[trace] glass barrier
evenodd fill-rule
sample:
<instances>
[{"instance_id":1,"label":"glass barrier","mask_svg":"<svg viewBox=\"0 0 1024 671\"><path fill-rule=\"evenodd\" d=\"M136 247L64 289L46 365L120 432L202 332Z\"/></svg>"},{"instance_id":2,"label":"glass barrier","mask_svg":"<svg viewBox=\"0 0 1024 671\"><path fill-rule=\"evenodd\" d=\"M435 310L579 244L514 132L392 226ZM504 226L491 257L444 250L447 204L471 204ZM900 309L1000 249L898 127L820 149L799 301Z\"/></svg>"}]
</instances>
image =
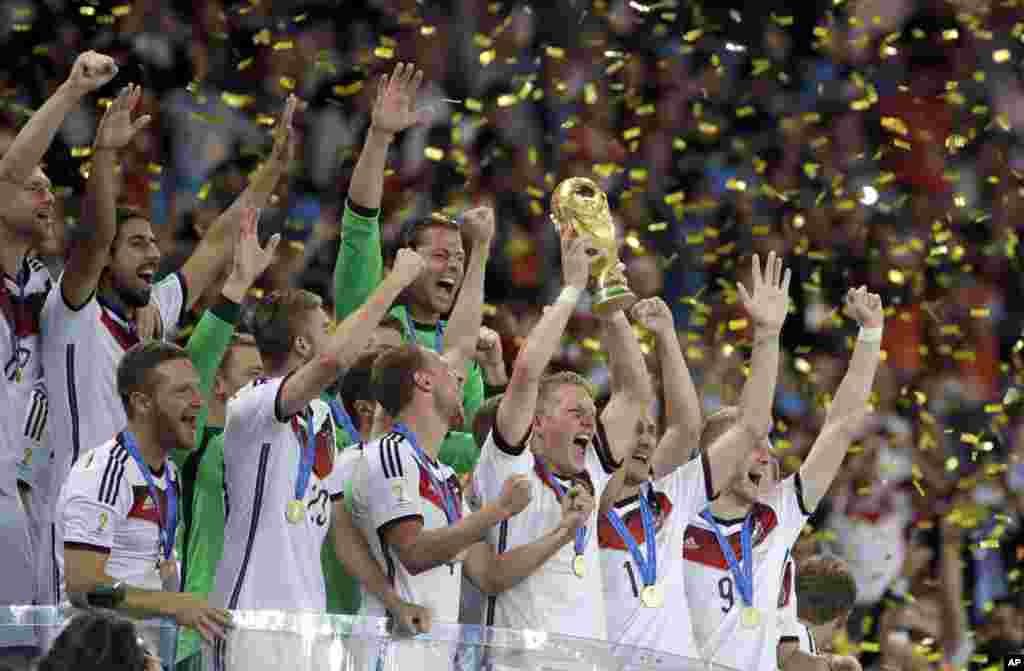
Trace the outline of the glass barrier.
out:
<instances>
[{"instance_id":1,"label":"glass barrier","mask_svg":"<svg viewBox=\"0 0 1024 671\"><path fill-rule=\"evenodd\" d=\"M189 646L173 623L157 620L135 621L138 633L149 649L160 654L166 668L181 671L469 671L736 671L725 667L657 652L585 639L557 636L538 631L520 631L435 622L429 634L408 638L390 636L386 619L278 611L235 611L233 628L226 640L216 645ZM0 609L0 653L5 645L34 645L41 651L48 650L71 619L84 612L69 608L9 607ZM177 659L173 668L167 662L173 658Z\"/></svg>"}]
</instances>

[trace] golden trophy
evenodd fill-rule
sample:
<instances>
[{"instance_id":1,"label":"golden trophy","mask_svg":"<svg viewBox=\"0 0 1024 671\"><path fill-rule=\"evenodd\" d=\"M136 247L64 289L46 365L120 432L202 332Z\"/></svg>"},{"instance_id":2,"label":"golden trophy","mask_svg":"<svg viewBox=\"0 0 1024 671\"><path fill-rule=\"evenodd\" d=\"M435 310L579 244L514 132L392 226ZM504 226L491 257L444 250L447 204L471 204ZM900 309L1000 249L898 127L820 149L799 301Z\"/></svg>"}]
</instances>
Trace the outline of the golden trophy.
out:
<instances>
[{"instance_id":1,"label":"golden trophy","mask_svg":"<svg viewBox=\"0 0 1024 671\"><path fill-rule=\"evenodd\" d=\"M551 218L558 232L569 226L579 235L587 239L593 249L590 267L590 281L594 297L593 312L600 314L606 314L620 310L628 310L638 299L628 287L617 252L617 238L606 195L591 179L576 177L563 180L553 192Z\"/></svg>"}]
</instances>

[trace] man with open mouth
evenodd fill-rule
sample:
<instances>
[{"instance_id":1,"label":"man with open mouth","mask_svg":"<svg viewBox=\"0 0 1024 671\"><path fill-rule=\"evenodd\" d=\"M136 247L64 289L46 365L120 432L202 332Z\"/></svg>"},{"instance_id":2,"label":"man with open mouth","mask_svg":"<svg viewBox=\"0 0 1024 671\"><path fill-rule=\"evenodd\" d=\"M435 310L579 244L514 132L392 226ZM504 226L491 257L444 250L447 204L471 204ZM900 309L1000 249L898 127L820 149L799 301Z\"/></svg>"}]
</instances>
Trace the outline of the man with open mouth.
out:
<instances>
[{"instance_id":1,"label":"man with open mouth","mask_svg":"<svg viewBox=\"0 0 1024 671\"><path fill-rule=\"evenodd\" d=\"M608 610L608 640L629 646L662 650L680 656L698 657L690 609L701 596L688 593L686 572L702 570L687 565L685 537L691 522L731 484L743 480L743 488L756 487L761 476L760 463L751 463L749 455L756 452L756 445L767 438L778 368L779 351L778 336L762 338L752 352L751 371L744 388L739 413L742 430L724 436L713 427L702 436L702 413L699 399L684 359L670 309L661 299L655 298L639 302L632 310L634 319L654 335L664 392L666 428L659 442L656 423L648 411L635 428L633 456L619 469L602 498L599 536L606 599L618 607ZM755 321L780 324L785 316L789 280L773 257L768 258L771 272L763 281L755 281L753 295L744 298L744 306ZM689 458L699 444L702 448L694 459ZM736 477L742 467L746 477Z\"/></svg>"}]
</instances>

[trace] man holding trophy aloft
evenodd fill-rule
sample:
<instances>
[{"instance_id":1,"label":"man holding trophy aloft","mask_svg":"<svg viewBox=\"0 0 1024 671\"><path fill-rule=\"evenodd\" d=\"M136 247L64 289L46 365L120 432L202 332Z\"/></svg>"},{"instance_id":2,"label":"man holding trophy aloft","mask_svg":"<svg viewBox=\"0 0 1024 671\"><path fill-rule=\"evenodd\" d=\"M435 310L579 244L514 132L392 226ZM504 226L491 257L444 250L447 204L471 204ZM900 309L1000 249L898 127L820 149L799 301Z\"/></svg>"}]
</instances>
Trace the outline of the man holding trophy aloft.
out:
<instances>
[{"instance_id":1,"label":"man holding trophy aloft","mask_svg":"<svg viewBox=\"0 0 1024 671\"><path fill-rule=\"evenodd\" d=\"M552 199L552 218L560 234L565 287L534 328L520 354L497 413L495 425L483 448L473 484L479 499L485 502L498 498L503 481L516 474L528 476L533 496L525 511L488 532L488 540L499 554L529 543L563 525L564 516L582 516L571 541L528 578L488 601L486 623L491 626L538 630L599 640L606 639L605 605L596 535L596 505L613 473L627 455L637 421L654 399L639 344L622 310L636 300L626 286L617 260L615 231L604 193L589 179L573 178L559 185ZM589 283L595 295L594 310L603 320L603 341L613 373L612 396L599 417L588 380L574 373L544 374L578 301ZM515 665L515 660L492 659L495 668Z\"/></svg>"}]
</instances>

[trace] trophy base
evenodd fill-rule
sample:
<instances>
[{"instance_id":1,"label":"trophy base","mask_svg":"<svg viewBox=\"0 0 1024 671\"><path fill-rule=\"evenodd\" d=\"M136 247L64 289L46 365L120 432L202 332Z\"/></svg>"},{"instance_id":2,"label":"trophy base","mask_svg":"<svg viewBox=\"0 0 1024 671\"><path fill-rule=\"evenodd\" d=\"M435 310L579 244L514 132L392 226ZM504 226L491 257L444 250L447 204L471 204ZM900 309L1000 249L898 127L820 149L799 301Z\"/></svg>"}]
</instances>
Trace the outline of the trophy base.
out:
<instances>
[{"instance_id":1,"label":"trophy base","mask_svg":"<svg viewBox=\"0 0 1024 671\"><path fill-rule=\"evenodd\" d=\"M626 286L611 286L600 288L595 292L592 307L593 312L600 315L606 315L620 310L626 311L634 305L638 299Z\"/></svg>"}]
</instances>

